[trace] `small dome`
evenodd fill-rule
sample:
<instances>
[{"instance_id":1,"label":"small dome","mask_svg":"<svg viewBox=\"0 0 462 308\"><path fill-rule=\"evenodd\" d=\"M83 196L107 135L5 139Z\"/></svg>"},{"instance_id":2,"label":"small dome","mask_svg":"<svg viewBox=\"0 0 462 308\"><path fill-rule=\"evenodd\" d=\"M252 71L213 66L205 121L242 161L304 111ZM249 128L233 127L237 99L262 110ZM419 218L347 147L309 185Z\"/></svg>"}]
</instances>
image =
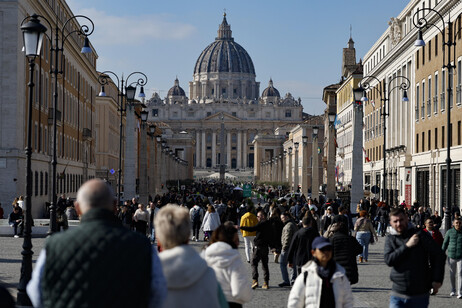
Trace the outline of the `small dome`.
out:
<instances>
[{"instance_id":1,"label":"small dome","mask_svg":"<svg viewBox=\"0 0 462 308\"><path fill-rule=\"evenodd\" d=\"M280 94L278 90L277 89L273 87L273 82L270 78L269 85L262 93L262 97L276 97L280 98Z\"/></svg>"},{"instance_id":2,"label":"small dome","mask_svg":"<svg viewBox=\"0 0 462 308\"><path fill-rule=\"evenodd\" d=\"M174 84L174 85L168 92L168 97L175 96L186 96L185 93L185 92L179 85L179 81L176 77Z\"/></svg>"}]
</instances>

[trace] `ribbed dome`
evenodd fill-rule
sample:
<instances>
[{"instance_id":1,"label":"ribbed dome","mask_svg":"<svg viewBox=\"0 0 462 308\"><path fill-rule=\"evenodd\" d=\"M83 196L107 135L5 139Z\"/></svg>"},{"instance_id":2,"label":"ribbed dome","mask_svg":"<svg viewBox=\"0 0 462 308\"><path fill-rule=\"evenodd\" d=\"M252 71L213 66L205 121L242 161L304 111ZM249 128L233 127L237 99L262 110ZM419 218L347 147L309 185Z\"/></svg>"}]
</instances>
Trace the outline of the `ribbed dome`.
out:
<instances>
[{"instance_id":1,"label":"ribbed dome","mask_svg":"<svg viewBox=\"0 0 462 308\"><path fill-rule=\"evenodd\" d=\"M169 89L168 93L168 97L173 96L186 96L185 93L185 92L179 85L179 81L176 77L173 87Z\"/></svg>"},{"instance_id":2,"label":"ribbed dome","mask_svg":"<svg viewBox=\"0 0 462 308\"><path fill-rule=\"evenodd\" d=\"M249 55L244 48L234 41L230 27L227 22L225 13L224 15L223 21L218 30L218 36L215 41L205 48L199 57L195 65L194 74L214 72L235 72L255 74L254 65Z\"/></svg>"},{"instance_id":3,"label":"ribbed dome","mask_svg":"<svg viewBox=\"0 0 462 308\"><path fill-rule=\"evenodd\" d=\"M269 85L262 93L262 97L276 97L280 98L280 94L278 90L277 89L273 87L273 82L270 78Z\"/></svg>"}]
</instances>

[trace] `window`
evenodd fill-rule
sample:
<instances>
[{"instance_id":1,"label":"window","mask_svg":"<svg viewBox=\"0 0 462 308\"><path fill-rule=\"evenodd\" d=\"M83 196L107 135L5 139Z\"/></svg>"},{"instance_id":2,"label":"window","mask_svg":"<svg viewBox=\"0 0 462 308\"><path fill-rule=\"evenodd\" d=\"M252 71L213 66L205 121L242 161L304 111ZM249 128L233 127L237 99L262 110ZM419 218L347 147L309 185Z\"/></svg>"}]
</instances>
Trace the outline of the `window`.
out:
<instances>
[{"instance_id":1,"label":"window","mask_svg":"<svg viewBox=\"0 0 462 308\"><path fill-rule=\"evenodd\" d=\"M44 181L45 187L44 191L45 195L48 195L48 172L45 172L45 179Z\"/></svg>"},{"instance_id":2,"label":"window","mask_svg":"<svg viewBox=\"0 0 462 308\"><path fill-rule=\"evenodd\" d=\"M460 105L461 103L461 89L462 79L461 72L462 74L461 64L461 60L459 60L457 66L458 84L456 90L456 101L457 105ZM459 18L459 22L460 24L460 20Z\"/></svg>"},{"instance_id":3,"label":"window","mask_svg":"<svg viewBox=\"0 0 462 308\"><path fill-rule=\"evenodd\" d=\"M428 150L431 150L431 130L428 130L428 137L427 135L428 140L427 144L428 146Z\"/></svg>"},{"instance_id":4,"label":"window","mask_svg":"<svg viewBox=\"0 0 462 308\"><path fill-rule=\"evenodd\" d=\"M286 110L285 112L285 116L286 118L290 118L292 114L291 111L292 110Z\"/></svg>"},{"instance_id":5,"label":"window","mask_svg":"<svg viewBox=\"0 0 462 308\"><path fill-rule=\"evenodd\" d=\"M422 65L426 64L425 63L425 47L427 46L423 46L421 49L422 51Z\"/></svg>"},{"instance_id":6,"label":"window","mask_svg":"<svg viewBox=\"0 0 462 308\"><path fill-rule=\"evenodd\" d=\"M37 171L35 171L34 184L35 196L38 196L38 186L39 188L38 182L39 176Z\"/></svg>"},{"instance_id":7,"label":"window","mask_svg":"<svg viewBox=\"0 0 462 308\"><path fill-rule=\"evenodd\" d=\"M434 88L433 109L434 113L437 114L438 110L438 76L439 75L435 74L434 79Z\"/></svg>"},{"instance_id":8,"label":"window","mask_svg":"<svg viewBox=\"0 0 462 308\"><path fill-rule=\"evenodd\" d=\"M442 126L442 146L440 147L444 148L445 146L445 126Z\"/></svg>"},{"instance_id":9,"label":"window","mask_svg":"<svg viewBox=\"0 0 462 308\"><path fill-rule=\"evenodd\" d=\"M207 112L206 115L207 117L211 116L211 112Z\"/></svg>"},{"instance_id":10,"label":"window","mask_svg":"<svg viewBox=\"0 0 462 308\"><path fill-rule=\"evenodd\" d=\"M458 121L457 128L457 145L461 145L461 121Z\"/></svg>"},{"instance_id":11,"label":"window","mask_svg":"<svg viewBox=\"0 0 462 308\"><path fill-rule=\"evenodd\" d=\"M442 87L441 86L442 92L440 98L440 106L441 111L444 111L445 109L445 91L444 93L446 86L446 72L444 69L442 72L442 77L441 81Z\"/></svg>"},{"instance_id":12,"label":"window","mask_svg":"<svg viewBox=\"0 0 462 308\"><path fill-rule=\"evenodd\" d=\"M435 58L438 54L438 35L436 35L435 38Z\"/></svg>"},{"instance_id":13,"label":"window","mask_svg":"<svg viewBox=\"0 0 462 308\"><path fill-rule=\"evenodd\" d=\"M226 88L222 88L221 94L222 92L222 94L226 94Z\"/></svg>"},{"instance_id":14,"label":"window","mask_svg":"<svg viewBox=\"0 0 462 308\"><path fill-rule=\"evenodd\" d=\"M432 82L431 84L431 79L429 76L428 83L428 89L427 106L427 117L431 117L431 103L432 101L431 92L432 86L431 88Z\"/></svg>"},{"instance_id":15,"label":"window","mask_svg":"<svg viewBox=\"0 0 462 308\"><path fill-rule=\"evenodd\" d=\"M453 70L451 70L448 72L448 76L449 80L448 79L449 87L452 89L454 89L453 84L454 86L454 77ZM453 92L455 91L451 91L449 99L449 107L452 108L453 106Z\"/></svg>"},{"instance_id":16,"label":"window","mask_svg":"<svg viewBox=\"0 0 462 308\"><path fill-rule=\"evenodd\" d=\"M418 70L419 68L419 49L416 54L416 64Z\"/></svg>"},{"instance_id":17,"label":"window","mask_svg":"<svg viewBox=\"0 0 462 308\"><path fill-rule=\"evenodd\" d=\"M151 111L152 114L152 117L158 117L158 109L152 109L152 113Z\"/></svg>"},{"instance_id":18,"label":"window","mask_svg":"<svg viewBox=\"0 0 462 308\"><path fill-rule=\"evenodd\" d=\"M237 89L235 87L233 90L234 95L235 94L237 94Z\"/></svg>"},{"instance_id":19,"label":"window","mask_svg":"<svg viewBox=\"0 0 462 308\"><path fill-rule=\"evenodd\" d=\"M43 194L43 182L44 178L43 176L43 172L40 172L40 196L44 195Z\"/></svg>"},{"instance_id":20,"label":"window","mask_svg":"<svg viewBox=\"0 0 462 308\"><path fill-rule=\"evenodd\" d=\"M429 62L431 59L431 52L432 48L431 47L431 42L432 44L431 39L428 44L428 58Z\"/></svg>"},{"instance_id":21,"label":"window","mask_svg":"<svg viewBox=\"0 0 462 308\"><path fill-rule=\"evenodd\" d=\"M418 84L416 87L416 95L415 116L415 120L418 121L419 119L419 112L420 96L420 88Z\"/></svg>"},{"instance_id":22,"label":"window","mask_svg":"<svg viewBox=\"0 0 462 308\"><path fill-rule=\"evenodd\" d=\"M416 134L416 153L419 153L419 134Z\"/></svg>"},{"instance_id":23,"label":"window","mask_svg":"<svg viewBox=\"0 0 462 308\"><path fill-rule=\"evenodd\" d=\"M422 132L422 152L425 152L425 132Z\"/></svg>"},{"instance_id":24,"label":"window","mask_svg":"<svg viewBox=\"0 0 462 308\"><path fill-rule=\"evenodd\" d=\"M232 112L232 116L236 117L237 115L237 113L236 112Z\"/></svg>"},{"instance_id":25,"label":"window","mask_svg":"<svg viewBox=\"0 0 462 308\"><path fill-rule=\"evenodd\" d=\"M421 118L424 119L425 113L425 84L423 81L422 86L422 96L421 113Z\"/></svg>"},{"instance_id":26,"label":"window","mask_svg":"<svg viewBox=\"0 0 462 308\"><path fill-rule=\"evenodd\" d=\"M434 131L434 148L437 149L438 149L438 128L435 128Z\"/></svg>"}]
</instances>

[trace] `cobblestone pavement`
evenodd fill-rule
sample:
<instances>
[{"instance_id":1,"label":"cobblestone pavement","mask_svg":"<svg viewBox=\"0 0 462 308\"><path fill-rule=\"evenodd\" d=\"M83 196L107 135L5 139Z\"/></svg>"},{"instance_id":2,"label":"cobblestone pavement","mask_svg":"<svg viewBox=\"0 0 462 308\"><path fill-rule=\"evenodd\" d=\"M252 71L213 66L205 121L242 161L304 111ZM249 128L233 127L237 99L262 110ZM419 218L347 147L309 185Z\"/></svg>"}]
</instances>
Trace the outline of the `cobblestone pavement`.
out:
<instances>
[{"instance_id":1,"label":"cobblestone pavement","mask_svg":"<svg viewBox=\"0 0 462 308\"><path fill-rule=\"evenodd\" d=\"M389 279L390 268L385 265L383 261L383 248L384 238L380 238L378 243L370 247L369 263L364 263L359 265L359 283L353 285L353 292L355 300L355 307L388 307L389 297L391 287L391 283ZM7 237L0 237L0 282L4 283L9 288L11 293L15 295L20 273L22 244L23 242L22 238L18 239ZM274 263L272 255L270 255L270 261L269 265L270 273L270 290L264 290L260 288L253 291L254 295L252 301L244 306L248 308L275 307L285 307L289 296L290 288L279 288L277 285L282 282L278 263ZM462 301L454 297L449 297L450 289L448 267L446 267L445 280L439 294L431 297L430 303L430 307L436 307L440 308L449 307L462 307ZM33 238L33 249L34 253L33 257L34 263L45 241L45 238ZM191 245L195 247L199 252L204 245L204 242L192 242ZM245 260L242 238L239 250L242 256L243 260ZM251 269L250 264L248 265L249 280L251 280Z\"/></svg>"}]
</instances>

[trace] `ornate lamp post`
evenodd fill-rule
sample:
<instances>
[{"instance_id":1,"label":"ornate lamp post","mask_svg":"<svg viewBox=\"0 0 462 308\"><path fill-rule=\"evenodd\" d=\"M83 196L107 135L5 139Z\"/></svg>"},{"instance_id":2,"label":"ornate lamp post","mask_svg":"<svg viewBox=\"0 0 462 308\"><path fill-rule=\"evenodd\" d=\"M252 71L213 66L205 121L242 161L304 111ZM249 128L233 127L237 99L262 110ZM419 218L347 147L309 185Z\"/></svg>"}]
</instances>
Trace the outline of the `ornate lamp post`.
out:
<instances>
[{"instance_id":1,"label":"ornate lamp post","mask_svg":"<svg viewBox=\"0 0 462 308\"><path fill-rule=\"evenodd\" d=\"M336 197L335 172L335 154L336 150L335 141L335 128L334 121L335 123L336 113L328 113L328 120L329 124L328 127L328 140L327 163L327 172L326 179L327 183L326 196L327 199L333 199Z\"/></svg>"},{"instance_id":2,"label":"ornate lamp post","mask_svg":"<svg viewBox=\"0 0 462 308\"><path fill-rule=\"evenodd\" d=\"M298 158L299 152L298 154L299 143L297 142L294 143L295 151L295 160L294 165L295 163L294 178L294 192L298 192L299 180L299 169Z\"/></svg>"},{"instance_id":3,"label":"ornate lamp post","mask_svg":"<svg viewBox=\"0 0 462 308\"><path fill-rule=\"evenodd\" d=\"M148 201L148 192L147 169L147 145L146 126L148 116L148 112L144 110L140 112L141 119L140 140L140 156L139 165L140 163L139 170L139 190L140 202L147 205Z\"/></svg>"},{"instance_id":4,"label":"ornate lamp post","mask_svg":"<svg viewBox=\"0 0 462 308\"><path fill-rule=\"evenodd\" d=\"M318 153L317 149L318 141L318 133L319 129L316 125L312 129L312 158L313 156L312 163L312 198L318 200L319 202L319 178L318 157Z\"/></svg>"},{"instance_id":5,"label":"ornate lamp post","mask_svg":"<svg viewBox=\"0 0 462 308\"><path fill-rule=\"evenodd\" d=\"M446 24L441 13L431 8L423 8L417 10L413 17L413 22L416 27L419 28L418 37L414 45L418 47L422 47L426 45L423 39L422 29L426 29L430 27L436 27L442 35L443 41L443 70L445 67L448 71L448 77L451 81L453 77L453 71L456 67L456 60L455 56L456 52L456 36L459 34L460 30L453 34L453 24L450 19L450 13L449 15L447 25L447 30L448 34L446 36ZM446 177L446 202L444 219L445 230L449 230L451 227L451 217L453 204L451 202L451 190L452 186L451 169L451 164L452 162L450 153L452 133L451 128L451 114L452 84L449 80L447 90L447 106L446 110L447 116L447 140ZM423 15L425 11L431 12L437 15L442 23L442 28L427 20L426 16ZM452 46L454 54L454 59L452 59L451 48ZM446 51L448 56L446 59Z\"/></svg>"},{"instance_id":6,"label":"ornate lamp post","mask_svg":"<svg viewBox=\"0 0 462 308\"><path fill-rule=\"evenodd\" d=\"M31 231L32 215L31 211L32 183L31 158L32 152L31 146L33 98L35 58L40 55L44 34L48 29L40 23L36 14L24 19L21 24L21 28L23 35L25 54L29 62L29 81L28 85L29 89L28 106L27 137L27 142L25 150L26 158L26 191L25 210L24 225L25 229L22 256L21 273L17 297L17 304L23 306L32 306L29 297L27 296L26 289L27 284L31 278L32 268L32 250Z\"/></svg>"},{"instance_id":7,"label":"ornate lamp post","mask_svg":"<svg viewBox=\"0 0 462 308\"><path fill-rule=\"evenodd\" d=\"M293 149L294 148L290 147L288 149L289 166L288 177L289 185L289 189L291 189L293 184L293 178L292 161L292 153Z\"/></svg>"},{"instance_id":8,"label":"ornate lamp post","mask_svg":"<svg viewBox=\"0 0 462 308\"><path fill-rule=\"evenodd\" d=\"M407 77L398 75L393 77L387 82L381 82L377 77L370 75L363 78L363 79L359 84L360 88L353 91L355 98L355 102L359 103L368 101L368 98L364 95L364 90L372 89L376 90L379 95L383 105L380 108L380 115L383 120L383 136L384 134L383 143L383 180L382 199L390 206L388 198L387 180L386 159L386 118L389 114L390 106L389 101L391 92L397 88L403 91L402 102L408 102L409 100L407 96L407 90L410 86L410 81ZM375 86L371 86L369 80L371 79L375 80L378 84ZM394 86L391 84L395 81L401 79L401 82Z\"/></svg>"},{"instance_id":9,"label":"ornate lamp post","mask_svg":"<svg viewBox=\"0 0 462 308\"><path fill-rule=\"evenodd\" d=\"M101 91L99 94L100 97L106 97L105 85L108 85L110 80L111 80L110 75L114 77L117 81L116 85L118 90L117 97L117 102L118 112L120 112L119 135L119 148L118 171L117 203L120 207L120 201L122 182L122 165L123 131L123 117L126 111L126 107L125 105L124 98L129 101L133 101L136 93L136 87L130 86L125 89L125 94L124 91L124 84L128 84L128 81L131 76L137 74L142 75L135 83L140 86L140 92L138 97L143 98L145 97L144 90L144 86L147 82L147 77L144 73L138 72L134 72L128 75L125 81L123 75L121 79L119 79L118 75L111 71L103 71L98 77L98 81L101 86ZM128 94L127 88L130 92Z\"/></svg>"},{"instance_id":10,"label":"ornate lamp post","mask_svg":"<svg viewBox=\"0 0 462 308\"><path fill-rule=\"evenodd\" d=\"M307 150L308 138L305 134L302 137L302 148L303 152L302 159L302 167L303 165L302 172L302 193L304 189L305 193L309 193L309 187L308 183L310 178L308 170L309 166L308 165L308 157Z\"/></svg>"},{"instance_id":11,"label":"ornate lamp post","mask_svg":"<svg viewBox=\"0 0 462 308\"><path fill-rule=\"evenodd\" d=\"M58 81L59 75L63 75L64 71L63 62L64 45L69 36L75 33L79 36L84 36L84 44L81 50L81 53L91 53L92 51L89 44L88 36L92 34L94 30L94 25L91 19L83 15L77 15L71 17L62 23L62 27L60 28L57 22L54 28L54 47L53 44L53 27L48 19L43 16L34 14L36 23L40 24L40 19L44 20L50 27L50 36L46 35L50 41L50 50L52 55L52 59L54 62L50 74L54 76L54 91L53 96L54 100L53 105L53 147L51 164L52 166L52 187L50 207L50 228L47 234L51 234L57 230L56 213L56 199L57 173L56 169L57 163L57 125L58 89ZM68 24L72 22L76 22L79 17L90 23L83 25L76 29L65 34L67 29L69 29Z\"/></svg>"}]
</instances>

